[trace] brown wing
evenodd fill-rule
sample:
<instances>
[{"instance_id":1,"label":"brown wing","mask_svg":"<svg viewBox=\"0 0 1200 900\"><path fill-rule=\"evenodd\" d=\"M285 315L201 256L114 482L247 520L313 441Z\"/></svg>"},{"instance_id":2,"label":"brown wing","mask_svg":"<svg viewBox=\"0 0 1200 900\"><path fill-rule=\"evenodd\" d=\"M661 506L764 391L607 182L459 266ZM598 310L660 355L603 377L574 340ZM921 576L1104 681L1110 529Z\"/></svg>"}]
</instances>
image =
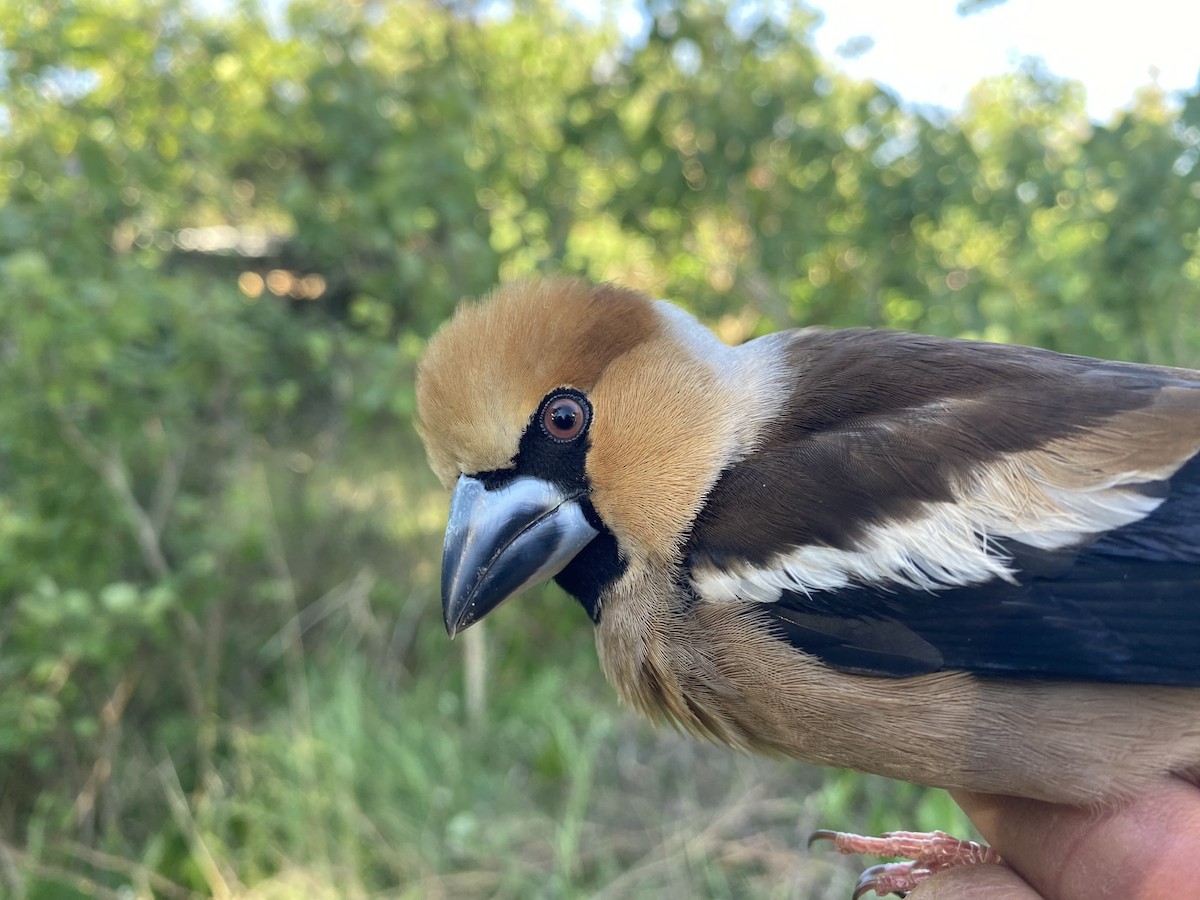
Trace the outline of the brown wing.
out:
<instances>
[{"instance_id":1,"label":"brown wing","mask_svg":"<svg viewBox=\"0 0 1200 900\"><path fill-rule=\"evenodd\" d=\"M1200 677L1200 650L1194 650L1200 615L1200 497L1200 375L1193 372L1097 361L1023 348L862 331L802 334L793 346L800 376L790 405L760 447L723 473L703 508L687 545L689 571L698 596L711 601L761 600L791 643L845 668L896 675L944 668L1192 683Z\"/></svg>"}]
</instances>

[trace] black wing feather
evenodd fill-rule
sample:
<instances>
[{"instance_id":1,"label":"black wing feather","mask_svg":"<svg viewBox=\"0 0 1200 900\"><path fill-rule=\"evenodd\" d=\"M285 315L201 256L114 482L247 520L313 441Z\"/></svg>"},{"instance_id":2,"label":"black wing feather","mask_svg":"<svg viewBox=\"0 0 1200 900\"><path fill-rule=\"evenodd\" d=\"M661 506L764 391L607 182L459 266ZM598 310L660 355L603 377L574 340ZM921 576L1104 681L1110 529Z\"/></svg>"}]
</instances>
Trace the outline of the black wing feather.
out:
<instances>
[{"instance_id":1,"label":"black wing feather","mask_svg":"<svg viewBox=\"0 0 1200 900\"><path fill-rule=\"evenodd\" d=\"M1046 678L1200 686L1200 459L1197 455L1170 480L1168 498L1152 515L1109 533L1082 550L1047 552L1013 545L1020 569L1017 585L997 580L983 585L934 591L868 585L812 594L786 591L778 602L764 605L766 617L784 640L844 671L897 677L946 670L965 670L988 676Z\"/></svg>"}]
</instances>

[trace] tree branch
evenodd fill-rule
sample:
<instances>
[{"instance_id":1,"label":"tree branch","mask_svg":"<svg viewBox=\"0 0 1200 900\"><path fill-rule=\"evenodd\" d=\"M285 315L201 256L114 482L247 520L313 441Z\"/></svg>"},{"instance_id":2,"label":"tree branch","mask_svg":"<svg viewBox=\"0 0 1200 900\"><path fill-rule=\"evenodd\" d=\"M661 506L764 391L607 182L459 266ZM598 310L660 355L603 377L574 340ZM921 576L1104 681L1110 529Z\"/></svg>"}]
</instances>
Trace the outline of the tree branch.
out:
<instances>
[{"instance_id":1,"label":"tree branch","mask_svg":"<svg viewBox=\"0 0 1200 900\"><path fill-rule=\"evenodd\" d=\"M159 533L153 521L132 491L127 471L116 447L108 455L102 454L95 446L61 410L54 410L60 431L66 441L80 456L85 462L99 474L121 505L129 519L146 566L157 578L164 579L172 573L161 546Z\"/></svg>"}]
</instances>

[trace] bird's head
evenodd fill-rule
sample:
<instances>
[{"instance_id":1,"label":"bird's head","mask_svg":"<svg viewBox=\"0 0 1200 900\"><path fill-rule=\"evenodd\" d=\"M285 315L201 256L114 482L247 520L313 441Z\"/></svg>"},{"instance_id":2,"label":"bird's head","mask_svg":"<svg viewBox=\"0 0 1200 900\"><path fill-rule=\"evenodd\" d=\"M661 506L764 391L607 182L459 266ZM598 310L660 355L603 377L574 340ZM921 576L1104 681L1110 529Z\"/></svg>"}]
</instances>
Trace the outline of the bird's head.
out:
<instances>
[{"instance_id":1,"label":"bird's head","mask_svg":"<svg viewBox=\"0 0 1200 900\"><path fill-rule=\"evenodd\" d=\"M478 303L464 304L431 340L417 376L418 426L433 470L453 495L444 547L442 585L445 624L452 635L525 588L554 576L599 621L602 590L632 565L657 565L675 556L706 492L739 439L737 411L742 379L728 347L679 309L630 290L572 279L554 279L505 285Z\"/></svg>"}]
</instances>

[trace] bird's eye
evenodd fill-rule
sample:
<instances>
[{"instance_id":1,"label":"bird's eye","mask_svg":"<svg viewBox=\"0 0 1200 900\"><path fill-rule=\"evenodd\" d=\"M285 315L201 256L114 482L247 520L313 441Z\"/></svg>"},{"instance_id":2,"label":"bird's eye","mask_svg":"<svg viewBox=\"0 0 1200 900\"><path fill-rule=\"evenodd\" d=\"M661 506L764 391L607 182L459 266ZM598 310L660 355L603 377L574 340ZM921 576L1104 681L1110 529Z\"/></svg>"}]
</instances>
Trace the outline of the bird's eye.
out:
<instances>
[{"instance_id":1,"label":"bird's eye","mask_svg":"<svg viewBox=\"0 0 1200 900\"><path fill-rule=\"evenodd\" d=\"M545 406L542 417L542 423L547 435L558 441L572 441L582 433L587 423L587 413L582 403L571 395L560 395L550 400Z\"/></svg>"}]
</instances>

